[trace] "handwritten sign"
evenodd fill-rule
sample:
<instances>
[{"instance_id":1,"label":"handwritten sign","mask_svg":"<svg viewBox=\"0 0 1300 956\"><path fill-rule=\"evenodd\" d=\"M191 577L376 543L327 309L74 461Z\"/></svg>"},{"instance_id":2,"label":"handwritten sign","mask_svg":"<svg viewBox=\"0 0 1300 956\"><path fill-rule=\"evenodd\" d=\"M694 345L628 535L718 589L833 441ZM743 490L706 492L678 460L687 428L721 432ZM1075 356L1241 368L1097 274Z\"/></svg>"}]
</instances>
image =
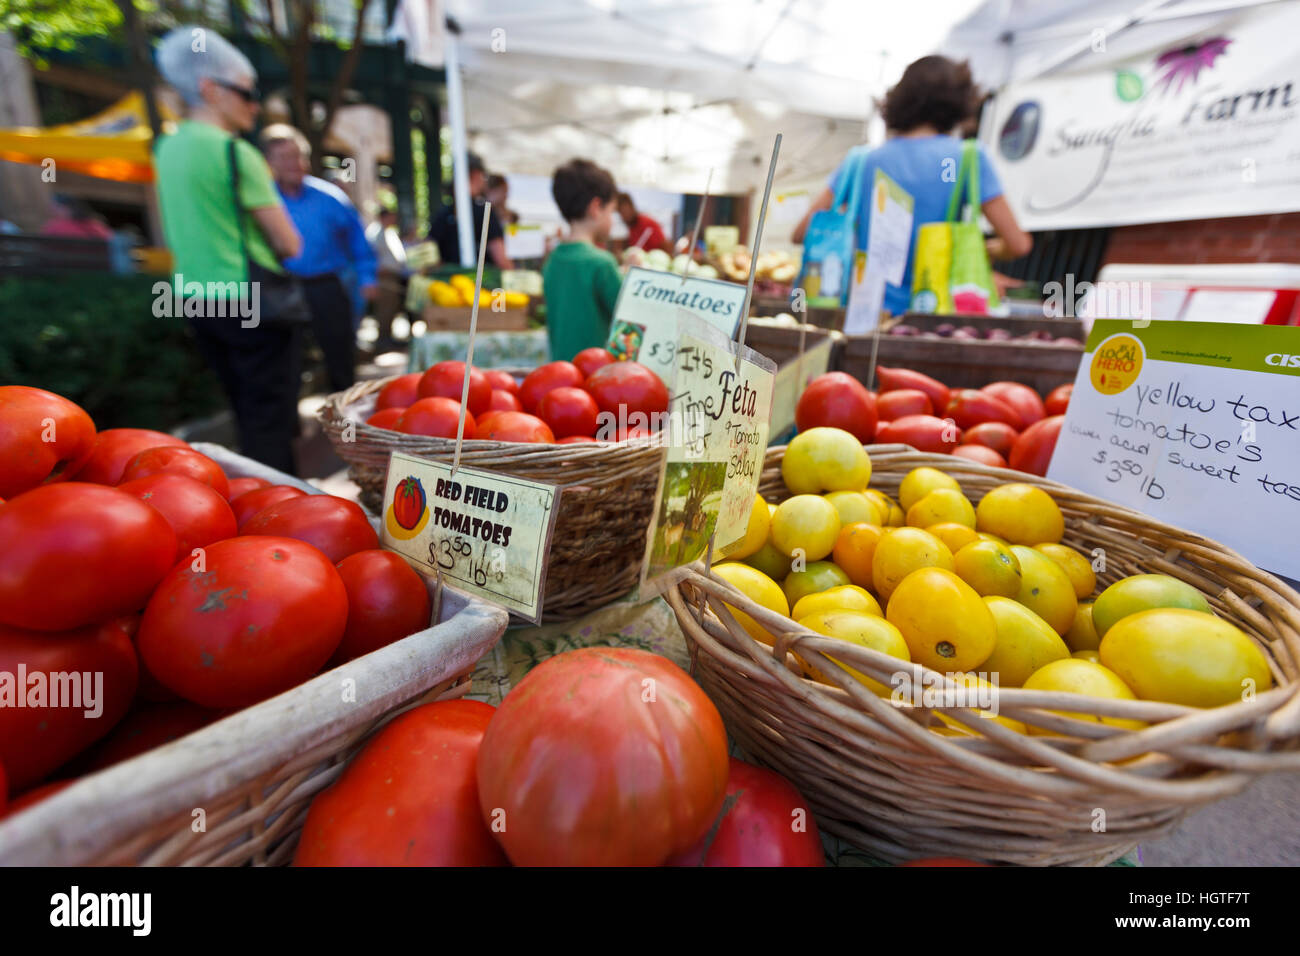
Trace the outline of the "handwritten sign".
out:
<instances>
[{"instance_id":1,"label":"handwritten sign","mask_svg":"<svg viewBox=\"0 0 1300 956\"><path fill-rule=\"evenodd\" d=\"M558 486L475 469L458 468L453 478L451 465L394 452L391 457L384 499L382 544L429 574L441 573L451 584L501 606L531 621L540 622L546 565L556 514Z\"/></svg>"},{"instance_id":2,"label":"handwritten sign","mask_svg":"<svg viewBox=\"0 0 1300 956\"><path fill-rule=\"evenodd\" d=\"M829 368L833 344L832 339L828 336L804 352L801 364L797 356L778 368L775 376L773 402L770 430L771 435L780 436L795 425L795 411L798 400L809 383L815 378L826 373Z\"/></svg>"},{"instance_id":3,"label":"handwritten sign","mask_svg":"<svg viewBox=\"0 0 1300 956\"><path fill-rule=\"evenodd\" d=\"M610 336L606 348L618 357L640 362L652 368L672 387L678 329L678 311L683 310L732 339L739 327L746 287L734 283L694 277L683 278L675 274L634 267L629 270L616 301Z\"/></svg>"},{"instance_id":4,"label":"handwritten sign","mask_svg":"<svg viewBox=\"0 0 1300 956\"><path fill-rule=\"evenodd\" d=\"M871 213L867 251L856 254L844 326L845 334L864 334L878 328L886 283L899 284L902 280L911 245L914 200L912 196L883 172L877 168L873 185Z\"/></svg>"},{"instance_id":5,"label":"handwritten sign","mask_svg":"<svg viewBox=\"0 0 1300 956\"><path fill-rule=\"evenodd\" d=\"M647 538L647 549L642 576L643 592L650 581L704 556L711 537L716 551L745 535L767 444L775 367L771 360L735 343L682 331L676 355L676 388L670 411L670 438L656 496L658 504Z\"/></svg>"},{"instance_id":6,"label":"handwritten sign","mask_svg":"<svg viewBox=\"0 0 1300 956\"><path fill-rule=\"evenodd\" d=\"M1221 542L1260 566L1291 578L1300 578L1300 341L1300 328L1216 323L1156 322L1142 328L1122 320L1097 320L1089 337L1066 417L1047 476Z\"/></svg>"}]
</instances>

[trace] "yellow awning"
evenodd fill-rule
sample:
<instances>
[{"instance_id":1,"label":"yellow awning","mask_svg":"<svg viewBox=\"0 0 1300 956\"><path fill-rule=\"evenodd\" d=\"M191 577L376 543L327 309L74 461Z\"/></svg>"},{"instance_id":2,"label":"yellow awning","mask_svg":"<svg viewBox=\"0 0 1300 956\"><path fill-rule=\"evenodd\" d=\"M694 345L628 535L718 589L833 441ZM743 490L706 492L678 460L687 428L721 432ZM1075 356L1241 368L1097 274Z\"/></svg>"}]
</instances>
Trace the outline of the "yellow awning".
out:
<instances>
[{"instance_id":1,"label":"yellow awning","mask_svg":"<svg viewBox=\"0 0 1300 956\"><path fill-rule=\"evenodd\" d=\"M86 120L50 127L23 127L0 130L0 159L40 166L52 159L56 171L62 169L114 181L143 183L154 181L150 146L152 137L143 96L137 91L133 91L106 110ZM164 120L174 122L175 118L160 102L159 110Z\"/></svg>"}]
</instances>

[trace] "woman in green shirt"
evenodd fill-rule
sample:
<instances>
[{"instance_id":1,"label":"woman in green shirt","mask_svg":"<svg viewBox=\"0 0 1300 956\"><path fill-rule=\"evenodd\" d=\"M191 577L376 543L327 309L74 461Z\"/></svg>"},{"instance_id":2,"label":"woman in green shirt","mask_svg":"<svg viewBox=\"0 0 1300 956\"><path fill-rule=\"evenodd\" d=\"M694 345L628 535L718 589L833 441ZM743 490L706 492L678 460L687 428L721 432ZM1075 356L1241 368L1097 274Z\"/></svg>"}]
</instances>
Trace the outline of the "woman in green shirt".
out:
<instances>
[{"instance_id":1,"label":"woman in green shirt","mask_svg":"<svg viewBox=\"0 0 1300 956\"><path fill-rule=\"evenodd\" d=\"M174 288L187 300L184 309L199 349L222 382L235 415L242 453L291 474L295 471L292 441L298 430L299 377L293 328L259 321L260 288L249 281L248 258L273 271L281 271L279 262L299 254L301 241L278 196L268 168L259 151L238 135L253 130L260 109L254 67L240 51L209 28L178 27L162 38L156 55L160 72L185 100L189 114L173 133L161 138L155 148L156 185L166 241L173 255ZM233 137L240 195L236 204L230 152Z\"/></svg>"}]
</instances>

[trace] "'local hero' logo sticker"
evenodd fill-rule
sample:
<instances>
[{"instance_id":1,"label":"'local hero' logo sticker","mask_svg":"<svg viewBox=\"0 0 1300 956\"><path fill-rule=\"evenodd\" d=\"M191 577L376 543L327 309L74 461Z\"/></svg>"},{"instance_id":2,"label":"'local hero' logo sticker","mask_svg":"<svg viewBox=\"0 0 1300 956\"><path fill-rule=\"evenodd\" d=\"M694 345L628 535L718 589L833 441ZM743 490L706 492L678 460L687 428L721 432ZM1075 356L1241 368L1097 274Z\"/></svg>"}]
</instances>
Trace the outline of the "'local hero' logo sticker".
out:
<instances>
[{"instance_id":1,"label":"'local hero' logo sticker","mask_svg":"<svg viewBox=\"0 0 1300 956\"><path fill-rule=\"evenodd\" d=\"M388 532L394 538L400 540L411 540L423 530L429 519L426 494L419 479L412 477L406 477L398 484L393 501L385 515L385 521Z\"/></svg>"},{"instance_id":2,"label":"'local hero' logo sticker","mask_svg":"<svg viewBox=\"0 0 1300 956\"><path fill-rule=\"evenodd\" d=\"M1090 382L1097 391L1106 395L1115 395L1130 387L1139 377L1146 354L1141 340L1130 334L1120 333L1109 337L1099 343L1094 353L1090 368Z\"/></svg>"}]
</instances>

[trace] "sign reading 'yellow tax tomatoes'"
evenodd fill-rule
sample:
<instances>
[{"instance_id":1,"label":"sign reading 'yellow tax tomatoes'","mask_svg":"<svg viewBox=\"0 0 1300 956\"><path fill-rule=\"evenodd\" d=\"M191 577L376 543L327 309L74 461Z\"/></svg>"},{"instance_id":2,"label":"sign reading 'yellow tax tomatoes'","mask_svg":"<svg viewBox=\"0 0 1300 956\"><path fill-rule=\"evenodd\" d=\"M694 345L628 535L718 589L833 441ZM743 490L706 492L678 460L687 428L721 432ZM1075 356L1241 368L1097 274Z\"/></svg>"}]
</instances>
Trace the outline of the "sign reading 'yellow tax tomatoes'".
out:
<instances>
[{"instance_id":1,"label":"sign reading 'yellow tax tomatoes'","mask_svg":"<svg viewBox=\"0 0 1300 956\"><path fill-rule=\"evenodd\" d=\"M546 566L555 520L558 486L469 468L458 468L453 476L450 464L392 453L384 499L382 543L428 574L440 573L452 585L505 608L530 621L540 622Z\"/></svg>"}]
</instances>

